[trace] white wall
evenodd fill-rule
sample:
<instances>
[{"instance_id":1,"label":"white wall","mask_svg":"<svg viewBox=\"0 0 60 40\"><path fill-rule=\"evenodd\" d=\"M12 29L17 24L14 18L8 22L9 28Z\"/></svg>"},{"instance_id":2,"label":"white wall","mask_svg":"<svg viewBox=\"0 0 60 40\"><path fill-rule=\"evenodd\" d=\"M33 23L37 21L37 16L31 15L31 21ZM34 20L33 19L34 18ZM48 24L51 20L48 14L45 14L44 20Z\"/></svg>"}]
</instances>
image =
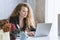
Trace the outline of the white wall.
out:
<instances>
[{"instance_id":1,"label":"white wall","mask_svg":"<svg viewBox=\"0 0 60 40\"><path fill-rule=\"evenodd\" d=\"M52 26L50 34L51 38L50 36L51 40L58 40L58 14L60 14L60 0L46 0L45 11L45 23L52 23Z\"/></svg>"},{"instance_id":2,"label":"white wall","mask_svg":"<svg viewBox=\"0 0 60 40\"><path fill-rule=\"evenodd\" d=\"M0 20L8 18L11 13L17 4L21 2L24 2L24 0L0 0Z\"/></svg>"},{"instance_id":3,"label":"white wall","mask_svg":"<svg viewBox=\"0 0 60 40\"><path fill-rule=\"evenodd\" d=\"M54 14L53 15L54 12L54 0L46 0L46 1L45 5L46 3L45 8L45 22L50 22L51 24L53 16Z\"/></svg>"}]
</instances>

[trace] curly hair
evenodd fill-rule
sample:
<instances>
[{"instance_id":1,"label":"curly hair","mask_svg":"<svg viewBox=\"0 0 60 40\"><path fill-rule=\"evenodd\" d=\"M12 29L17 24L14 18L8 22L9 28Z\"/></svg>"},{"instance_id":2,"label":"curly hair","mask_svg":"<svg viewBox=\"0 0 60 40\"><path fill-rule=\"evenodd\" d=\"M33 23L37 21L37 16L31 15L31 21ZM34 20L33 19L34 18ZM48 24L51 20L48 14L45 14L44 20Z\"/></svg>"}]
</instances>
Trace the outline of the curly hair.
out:
<instances>
[{"instance_id":1,"label":"curly hair","mask_svg":"<svg viewBox=\"0 0 60 40\"><path fill-rule=\"evenodd\" d=\"M31 6L27 3L22 3L18 4L12 13L11 16L18 16L16 15L20 16L19 11L21 11L22 6L29 8L28 9L28 13L26 18L27 20L26 19L27 25L30 29L32 27L30 27L31 25L34 29L35 28L35 24L34 20L33 13Z\"/></svg>"}]
</instances>

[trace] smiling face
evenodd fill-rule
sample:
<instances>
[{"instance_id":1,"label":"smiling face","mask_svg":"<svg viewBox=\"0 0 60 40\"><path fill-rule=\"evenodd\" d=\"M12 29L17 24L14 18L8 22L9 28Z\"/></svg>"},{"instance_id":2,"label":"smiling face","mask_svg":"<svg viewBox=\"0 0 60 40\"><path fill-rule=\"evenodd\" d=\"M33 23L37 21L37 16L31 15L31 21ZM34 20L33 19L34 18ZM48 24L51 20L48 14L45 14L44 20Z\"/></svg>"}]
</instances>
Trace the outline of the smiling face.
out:
<instances>
[{"instance_id":1,"label":"smiling face","mask_svg":"<svg viewBox=\"0 0 60 40\"><path fill-rule=\"evenodd\" d=\"M26 18L28 13L28 8L23 6L22 5L20 12L20 16L24 18Z\"/></svg>"}]
</instances>

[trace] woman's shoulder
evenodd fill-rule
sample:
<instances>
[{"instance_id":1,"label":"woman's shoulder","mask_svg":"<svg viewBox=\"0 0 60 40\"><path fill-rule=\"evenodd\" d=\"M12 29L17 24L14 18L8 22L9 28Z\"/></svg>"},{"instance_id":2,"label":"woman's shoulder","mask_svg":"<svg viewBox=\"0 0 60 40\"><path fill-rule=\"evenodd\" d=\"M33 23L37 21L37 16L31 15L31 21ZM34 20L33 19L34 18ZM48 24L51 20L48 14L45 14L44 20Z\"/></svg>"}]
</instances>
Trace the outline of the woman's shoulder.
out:
<instances>
[{"instance_id":1,"label":"woman's shoulder","mask_svg":"<svg viewBox=\"0 0 60 40\"><path fill-rule=\"evenodd\" d=\"M12 16L9 18L20 18L17 16Z\"/></svg>"},{"instance_id":2,"label":"woman's shoulder","mask_svg":"<svg viewBox=\"0 0 60 40\"><path fill-rule=\"evenodd\" d=\"M13 20L18 21L19 19L19 17L17 16L11 16L10 19L10 21L15 21Z\"/></svg>"},{"instance_id":3,"label":"woman's shoulder","mask_svg":"<svg viewBox=\"0 0 60 40\"><path fill-rule=\"evenodd\" d=\"M15 24L17 24L15 23L19 24L19 17L17 16L11 16L9 22Z\"/></svg>"}]
</instances>

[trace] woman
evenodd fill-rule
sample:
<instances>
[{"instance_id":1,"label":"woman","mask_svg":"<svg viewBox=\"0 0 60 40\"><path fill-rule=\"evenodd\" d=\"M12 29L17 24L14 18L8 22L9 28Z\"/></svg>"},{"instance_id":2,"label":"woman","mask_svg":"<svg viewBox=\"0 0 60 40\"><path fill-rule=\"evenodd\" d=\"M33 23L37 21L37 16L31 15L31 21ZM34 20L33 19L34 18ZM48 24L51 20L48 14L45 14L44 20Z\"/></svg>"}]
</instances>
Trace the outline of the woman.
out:
<instances>
[{"instance_id":1,"label":"woman","mask_svg":"<svg viewBox=\"0 0 60 40\"><path fill-rule=\"evenodd\" d=\"M33 13L31 7L30 8L29 4L25 3L21 3L17 5L10 17L10 23L11 23L15 24L16 28L20 30L18 31L23 31L25 33L30 36L33 36L35 32L35 24L33 16Z\"/></svg>"}]
</instances>

